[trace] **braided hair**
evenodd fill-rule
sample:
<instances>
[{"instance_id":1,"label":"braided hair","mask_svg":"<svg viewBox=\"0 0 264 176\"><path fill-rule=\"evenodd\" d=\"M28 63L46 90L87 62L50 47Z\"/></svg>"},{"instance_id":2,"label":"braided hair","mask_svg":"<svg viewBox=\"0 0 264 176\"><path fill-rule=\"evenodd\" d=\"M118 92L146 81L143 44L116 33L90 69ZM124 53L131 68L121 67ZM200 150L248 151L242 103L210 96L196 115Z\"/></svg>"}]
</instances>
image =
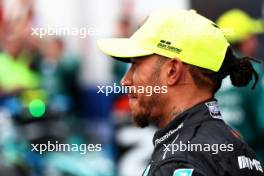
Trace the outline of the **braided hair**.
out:
<instances>
[{"instance_id":1,"label":"braided hair","mask_svg":"<svg viewBox=\"0 0 264 176\"><path fill-rule=\"evenodd\" d=\"M248 57L244 57L238 58L233 52L231 48L232 47L228 47L223 63L221 67L218 72L214 72L210 70L202 68L196 66L188 65L191 74L197 86L201 88L207 88L209 87L213 94L217 92L220 88L222 83L222 80L229 75L233 86L238 87L242 87L247 86L252 79L253 75L255 77L255 81L251 89L255 89L255 87L258 81L258 75L256 71L252 65L250 61L261 62L253 58Z\"/></svg>"}]
</instances>

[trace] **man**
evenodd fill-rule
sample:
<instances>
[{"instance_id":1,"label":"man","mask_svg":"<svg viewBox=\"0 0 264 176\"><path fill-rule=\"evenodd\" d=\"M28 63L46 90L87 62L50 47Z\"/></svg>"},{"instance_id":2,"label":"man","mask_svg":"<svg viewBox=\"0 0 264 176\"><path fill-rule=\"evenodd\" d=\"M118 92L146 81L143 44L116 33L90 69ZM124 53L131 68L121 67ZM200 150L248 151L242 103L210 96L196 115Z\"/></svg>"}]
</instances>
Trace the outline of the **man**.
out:
<instances>
[{"instance_id":1,"label":"man","mask_svg":"<svg viewBox=\"0 0 264 176\"><path fill-rule=\"evenodd\" d=\"M192 10L190 11L170 9L162 9L153 12L139 29L129 39L103 39L98 41L99 48L109 55L119 60L133 64L121 81L122 85L128 87L151 86L157 89L150 97L144 92L136 90L129 94L129 103L133 119L138 126L145 127L150 123L156 123L161 129L153 136L154 150L151 159L143 175L148 176L188 176L192 175L201 176L230 175L234 176L241 175L263 175L263 170L259 161L255 159L255 155L248 145L241 140L238 134L224 123L216 101L213 96L221 86L222 79L229 75L233 85L239 87L246 86L255 75L257 81L257 74L247 58L236 58L221 30L211 21ZM166 91L158 91L157 85L161 89L166 87Z\"/></svg>"}]
</instances>

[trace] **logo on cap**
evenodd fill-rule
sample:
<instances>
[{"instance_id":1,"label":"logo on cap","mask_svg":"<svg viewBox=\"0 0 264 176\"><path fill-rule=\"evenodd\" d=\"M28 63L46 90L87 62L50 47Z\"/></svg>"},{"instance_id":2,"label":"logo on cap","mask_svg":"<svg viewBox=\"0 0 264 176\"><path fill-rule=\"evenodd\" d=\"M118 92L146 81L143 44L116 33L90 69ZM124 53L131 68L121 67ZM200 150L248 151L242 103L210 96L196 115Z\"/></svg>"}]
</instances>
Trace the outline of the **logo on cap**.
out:
<instances>
[{"instance_id":1,"label":"logo on cap","mask_svg":"<svg viewBox=\"0 0 264 176\"><path fill-rule=\"evenodd\" d=\"M171 42L169 41L164 40L160 40L160 41L157 45L157 47L164 49L169 51L174 52L179 54L182 50L173 46L171 46Z\"/></svg>"}]
</instances>

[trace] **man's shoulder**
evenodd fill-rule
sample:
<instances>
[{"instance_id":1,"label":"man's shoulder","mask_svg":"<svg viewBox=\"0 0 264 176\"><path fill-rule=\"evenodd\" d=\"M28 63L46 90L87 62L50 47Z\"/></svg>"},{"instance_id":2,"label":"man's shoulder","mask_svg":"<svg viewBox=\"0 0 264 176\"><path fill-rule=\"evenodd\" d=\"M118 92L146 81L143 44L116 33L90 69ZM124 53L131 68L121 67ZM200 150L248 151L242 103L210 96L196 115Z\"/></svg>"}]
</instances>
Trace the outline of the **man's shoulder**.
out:
<instances>
[{"instance_id":1,"label":"man's shoulder","mask_svg":"<svg viewBox=\"0 0 264 176\"><path fill-rule=\"evenodd\" d=\"M222 120L214 120L210 121L205 121L197 126L193 126L193 128L196 128L193 135L189 141L202 143L217 144L223 144L232 143L236 145L236 147L240 147L240 146L245 144L239 132L235 130L229 126ZM192 128L191 125L190 128Z\"/></svg>"},{"instance_id":2,"label":"man's shoulder","mask_svg":"<svg viewBox=\"0 0 264 176\"><path fill-rule=\"evenodd\" d=\"M259 161L256 160L254 152L241 138L237 132L220 120L215 120L211 121L206 121L198 125L190 126L182 131L183 134L191 129L194 131L192 135L189 139L184 137L179 139L174 145L173 149L178 151L173 152L169 152L167 156L168 160L166 161L174 160L179 162L188 163L196 168L211 174L217 174L217 171L222 172L225 170L231 173L235 173L240 172L241 167L241 162L246 162L245 160L255 161L256 165L253 172L262 171ZM219 173L219 175L224 175L224 173Z\"/></svg>"},{"instance_id":3,"label":"man's shoulder","mask_svg":"<svg viewBox=\"0 0 264 176\"><path fill-rule=\"evenodd\" d=\"M196 146L202 147L202 152L198 154L201 155L206 155L212 158L211 153L215 158L220 157L228 159L229 159L234 152L241 153L241 154L246 153L253 155L255 155L253 150L251 148L243 139L240 135L240 133L229 126L222 120L215 120L211 121L206 121L199 125L196 129L192 136L187 142L194 145L193 148L195 148L195 144L197 144Z\"/></svg>"}]
</instances>

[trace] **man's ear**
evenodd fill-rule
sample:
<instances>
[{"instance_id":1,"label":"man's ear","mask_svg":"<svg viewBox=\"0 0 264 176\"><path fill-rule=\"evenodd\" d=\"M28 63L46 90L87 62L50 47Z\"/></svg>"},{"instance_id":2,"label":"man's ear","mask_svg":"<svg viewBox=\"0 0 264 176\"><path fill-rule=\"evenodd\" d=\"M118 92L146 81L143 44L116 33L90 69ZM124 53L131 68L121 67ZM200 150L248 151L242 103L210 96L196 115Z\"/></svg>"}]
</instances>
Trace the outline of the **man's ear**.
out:
<instances>
[{"instance_id":1,"label":"man's ear","mask_svg":"<svg viewBox=\"0 0 264 176\"><path fill-rule=\"evenodd\" d=\"M167 66L167 85L170 86L175 85L181 78L183 71L183 67L184 67L182 62L177 58L175 58L170 60Z\"/></svg>"}]
</instances>

